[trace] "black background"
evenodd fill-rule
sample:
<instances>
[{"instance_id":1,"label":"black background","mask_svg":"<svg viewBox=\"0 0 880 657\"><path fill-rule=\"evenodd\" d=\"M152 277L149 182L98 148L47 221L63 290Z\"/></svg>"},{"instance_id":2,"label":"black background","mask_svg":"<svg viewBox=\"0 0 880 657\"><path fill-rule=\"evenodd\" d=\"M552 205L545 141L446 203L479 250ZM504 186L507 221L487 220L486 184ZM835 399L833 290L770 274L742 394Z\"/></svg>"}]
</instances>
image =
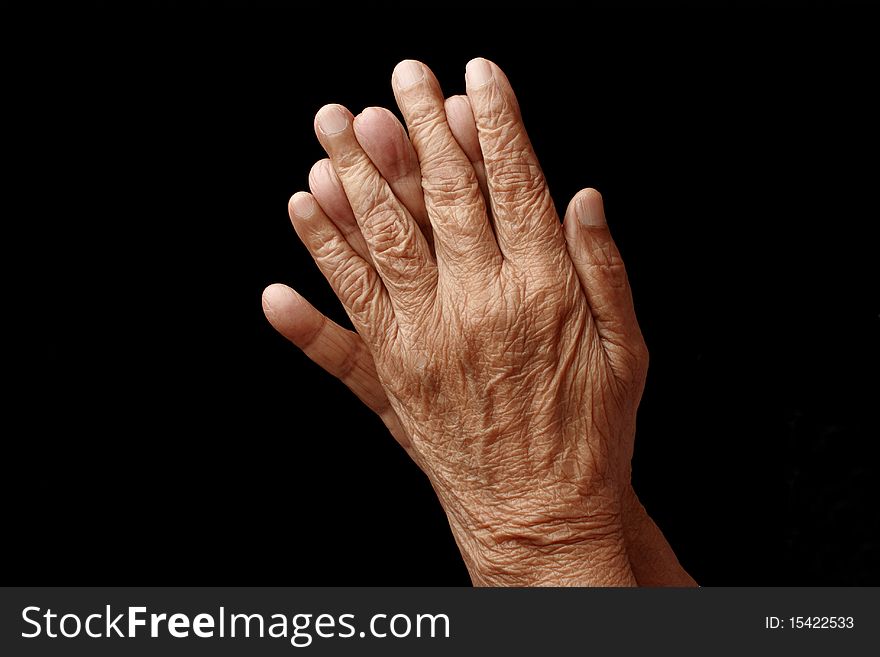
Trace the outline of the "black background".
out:
<instances>
[{"instance_id":1,"label":"black background","mask_svg":"<svg viewBox=\"0 0 880 657\"><path fill-rule=\"evenodd\" d=\"M529 12L451 4L417 10L407 5L321 3L307 11L180 10L167 5L121 14L115 9L25 17L7 24L31 38L8 62L21 91L8 97L22 117L8 128L27 145L18 170L38 184L12 219L28 227L27 263L9 280L25 300L10 317L33 339L9 350L27 366L7 404L26 421L7 435L5 548L20 583L261 584L466 584L470 581L427 481L371 414L345 389L275 333L262 317L259 293L271 281L291 284L339 322L344 315L288 223L285 204L322 153L312 133L312 116L326 102L341 102L356 112L368 105L394 106L389 77L397 60L418 57L432 67L448 94L464 92L464 66L472 56L490 57L505 69L518 93L527 124L560 210L578 189L591 185L603 192L610 224L626 261L652 362L639 420L635 468L636 489L690 572L703 584L878 584L877 439L878 304L876 255L877 187L876 21L851 10L585 10L567 13L542 2Z\"/></svg>"}]
</instances>

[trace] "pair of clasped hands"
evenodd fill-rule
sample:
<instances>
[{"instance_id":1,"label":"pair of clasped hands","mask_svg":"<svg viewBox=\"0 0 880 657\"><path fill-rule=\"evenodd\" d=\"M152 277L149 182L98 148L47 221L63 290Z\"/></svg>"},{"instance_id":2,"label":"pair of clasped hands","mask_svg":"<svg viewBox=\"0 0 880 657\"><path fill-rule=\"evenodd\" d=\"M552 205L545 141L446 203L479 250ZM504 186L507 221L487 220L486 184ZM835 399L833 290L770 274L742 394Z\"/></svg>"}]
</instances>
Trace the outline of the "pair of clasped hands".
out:
<instances>
[{"instance_id":1,"label":"pair of clasped hands","mask_svg":"<svg viewBox=\"0 0 880 657\"><path fill-rule=\"evenodd\" d=\"M308 192L295 193L288 204L292 225L345 308L357 332L346 330L324 316L293 290L278 283L265 289L263 308L273 326L377 413L395 438L432 482L474 584L493 586L625 586L694 585L631 488L630 473L637 410L646 377L648 353L637 322L624 266L606 225L602 197L590 188L574 195L561 222L520 116L517 100L504 72L495 64L479 57L466 65L466 94L446 98L430 68L414 60L396 66L391 82L406 128L385 108L368 108L356 116L341 105L324 105L315 117L315 132L328 157L312 166Z\"/></svg>"}]
</instances>

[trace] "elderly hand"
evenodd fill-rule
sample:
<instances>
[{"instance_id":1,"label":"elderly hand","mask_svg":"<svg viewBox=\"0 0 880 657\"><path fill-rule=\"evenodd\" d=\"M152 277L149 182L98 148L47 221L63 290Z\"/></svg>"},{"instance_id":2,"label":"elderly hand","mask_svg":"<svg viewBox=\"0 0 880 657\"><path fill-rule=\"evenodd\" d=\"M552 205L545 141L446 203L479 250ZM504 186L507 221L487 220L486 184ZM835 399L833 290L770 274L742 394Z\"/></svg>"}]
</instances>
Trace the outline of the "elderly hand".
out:
<instances>
[{"instance_id":1,"label":"elderly hand","mask_svg":"<svg viewBox=\"0 0 880 657\"><path fill-rule=\"evenodd\" d=\"M341 106L327 106L318 113L316 131L331 160L316 165L311 178L314 197L300 192L290 201L294 227L335 289L364 341L328 321L288 288L273 285L263 297L267 315L275 326L349 386L379 414L431 480L476 584L626 584L645 579L632 555L634 543L642 551L660 536L631 493L629 471L636 412L647 368L647 353L635 319L624 269L605 223L601 199L592 189L579 193L571 203L562 228L522 124L513 93L501 70L482 59L468 65L468 97L444 100L433 74L419 62L404 62L394 71L395 94L407 123L414 152L394 117L382 110L368 110L355 119Z\"/></svg>"}]
</instances>

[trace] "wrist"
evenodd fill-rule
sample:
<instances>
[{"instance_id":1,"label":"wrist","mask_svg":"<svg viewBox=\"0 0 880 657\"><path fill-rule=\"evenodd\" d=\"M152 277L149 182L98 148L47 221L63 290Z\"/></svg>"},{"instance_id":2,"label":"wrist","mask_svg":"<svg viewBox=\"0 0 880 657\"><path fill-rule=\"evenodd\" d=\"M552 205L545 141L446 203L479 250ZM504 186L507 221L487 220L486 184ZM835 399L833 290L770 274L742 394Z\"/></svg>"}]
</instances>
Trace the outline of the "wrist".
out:
<instances>
[{"instance_id":1,"label":"wrist","mask_svg":"<svg viewBox=\"0 0 880 657\"><path fill-rule=\"evenodd\" d=\"M639 586L665 586L688 587L696 586L696 582L681 566L672 548L657 525L649 515L633 490L630 486L622 498L622 524L631 568Z\"/></svg>"},{"instance_id":2,"label":"wrist","mask_svg":"<svg viewBox=\"0 0 880 657\"><path fill-rule=\"evenodd\" d=\"M454 514L449 514L451 528L475 586L636 586L637 582L630 568L621 514L573 514L565 519L523 521L522 516L503 522L483 523L478 530L463 527Z\"/></svg>"},{"instance_id":3,"label":"wrist","mask_svg":"<svg viewBox=\"0 0 880 657\"><path fill-rule=\"evenodd\" d=\"M576 544L550 544L543 546L527 546L511 544L496 545L492 549L481 551L468 567L475 586L514 586L525 587L548 586L604 586L611 587L636 586L637 582L630 568L622 531L618 534L581 541Z\"/></svg>"}]
</instances>

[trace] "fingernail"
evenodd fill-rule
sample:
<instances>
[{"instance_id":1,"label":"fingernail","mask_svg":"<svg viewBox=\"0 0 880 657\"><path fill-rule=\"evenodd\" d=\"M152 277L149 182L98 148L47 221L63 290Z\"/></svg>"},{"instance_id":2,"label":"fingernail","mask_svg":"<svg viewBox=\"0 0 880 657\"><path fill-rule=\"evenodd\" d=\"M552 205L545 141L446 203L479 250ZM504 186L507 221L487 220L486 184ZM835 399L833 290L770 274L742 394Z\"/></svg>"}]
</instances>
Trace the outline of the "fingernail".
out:
<instances>
[{"instance_id":1,"label":"fingernail","mask_svg":"<svg viewBox=\"0 0 880 657\"><path fill-rule=\"evenodd\" d=\"M399 63L396 67L393 76L395 84L399 90L404 90L416 84L424 78L424 69L420 63L412 60L406 60Z\"/></svg>"},{"instance_id":2,"label":"fingernail","mask_svg":"<svg viewBox=\"0 0 880 657\"><path fill-rule=\"evenodd\" d=\"M492 79L493 75L491 66L487 60L480 58L469 61L466 67L466 82L468 87L475 88L480 87L486 84Z\"/></svg>"},{"instance_id":3,"label":"fingernail","mask_svg":"<svg viewBox=\"0 0 880 657\"><path fill-rule=\"evenodd\" d=\"M601 196L597 191L593 190L580 196L578 206L579 210L579 220L582 226L601 226L606 224L603 201Z\"/></svg>"},{"instance_id":4,"label":"fingernail","mask_svg":"<svg viewBox=\"0 0 880 657\"><path fill-rule=\"evenodd\" d=\"M316 119L319 127L325 135L330 135L338 133L344 130L348 124L348 119L344 112L337 106L331 105L322 108L317 114Z\"/></svg>"},{"instance_id":5,"label":"fingernail","mask_svg":"<svg viewBox=\"0 0 880 657\"><path fill-rule=\"evenodd\" d=\"M305 192L297 192L292 198L292 203L295 214L301 218L308 218L315 212L315 203L311 195Z\"/></svg>"}]
</instances>

